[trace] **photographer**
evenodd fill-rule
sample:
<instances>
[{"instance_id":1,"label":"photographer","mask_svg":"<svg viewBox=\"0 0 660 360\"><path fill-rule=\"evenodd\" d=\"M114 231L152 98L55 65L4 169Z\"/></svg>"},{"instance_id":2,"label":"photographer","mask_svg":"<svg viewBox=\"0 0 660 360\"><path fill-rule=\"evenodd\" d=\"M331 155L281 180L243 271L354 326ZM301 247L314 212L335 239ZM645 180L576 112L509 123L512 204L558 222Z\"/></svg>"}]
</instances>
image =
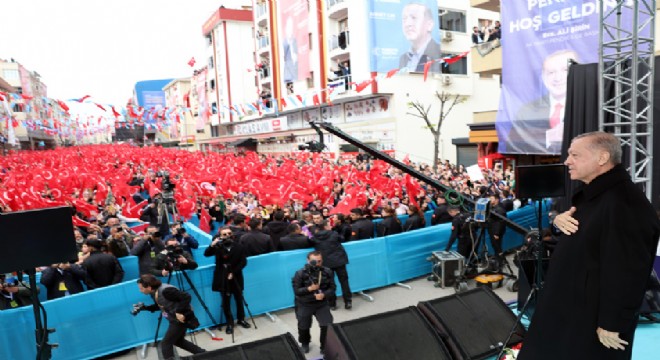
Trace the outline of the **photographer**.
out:
<instances>
[{"instance_id":1,"label":"photographer","mask_svg":"<svg viewBox=\"0 0 660 360\"><path fill-rule=\"evenodd\" d=\"M10 279L6 279L5 274L0 274L0 310L11 309L32 304L30 296L30 290L24 286L19 284L15 278Z\"/></svg>"},{"instance_id":2,"label":"photographer","mask_svg":"<svg viewBox=\"0 0 660 360\"><path fill-rule=\"evenodd\" d=\"M188 234L185 228L184 228L178 222L171 225L171 233L166 236L164 240L167 242L172 237L176 238L183 250L191 254L192 256L192 249L198 249L199 245L198 241Z\"/></svg>"},{"instance_id":3,"label":"photographer","mask_svg":"<svg viewBox=\"0 0 660 360\"><path fill-rule=\"evenodd\" d=\"M191 254L183 250L176 238L171 238L165 242L165 248L156 257L156 269L162 271L163 276L169 275L172 271L185 270L193 270L197 268L198 264L193 259Z\"/></svg>"},{"instance_id":4,"label":"photographer","mask_svg":"<svg viewBox=\"0 0 660 360\"><path fill-rule=\"evenodd\" d=\"M205 257L215 256L215 261L216 265L213 276L212 289L221 293L223 313L227 321L226 334L232 334L234 323L230 305L232 294L236 304L238 324L245 328L250 328L250 324L245 321L245 317L242 292L244 287L244 282L242 270L247 264L247 257L244 249L242 245L234 241L233 234L231 228L224 226L219 232L204 253Z\"/></svg>"},{"instance_id":5,"label":"photographer","mask_svg":"<svg viewBox=\"0 0 660 360\"><path fill-rule=\"evenodd\" d=\"M448 210L449 215L452 216L452 231L447 244L444 250L449 251L457 239L458 243L457 251L467 259L472 251L473 234L470 225L470 218L468 214L461 212L459 206L450 206Z\"/></svg>"},{"instance_id":6,"label":"photographer","mask_svg":"<svg viewBox=\"0 0 660 360\"><path fill-rule=\"evenodd\" d=\"M298 340L301 344L304 353L308 353L311 339L310 329L312 324L312 316L316 317L320 327L320 343L321 353L324 349L327 331L327 327L333 323L333 317L330 310L328 299L335 296L335 291L334 274L331 269L323 266L322 254L318 251L312 251L307 256L307 264L301 269L297 271L292 279L292 284L295 297L295 310L298 323Z\"/></svg>"},{"instance_id":7,"label":"photographer","mask_svg":"<svg viewBox=\"0 0 660 360\"><path fill-rule=\"evenodd\" d=\"M161 240L161 236L160 233L155 226L149 226L146 233L133 247L130 252L131 255L138 257L139 270L140 274L151 274L157 276L167 276L166 270L156 270L156 255L165 249L165 246Z\"/></svg>"},{"instance_id":8,"label":"photographer","mask_svg":"<svg viewBox=\"0 0 660 360\"><path fill-rule=\"evenodd\" d=\"M194 329L199 326L199 322L194 313L190 304L191 296L185 292L180 290L169 284L165 284L151 274L140 275L140 277L137 281L139 289L143 294L150 295L154 301L154 304L147 306L140 304L135 304L132 312L135 316L140 310L147 310L153 312L160 310L163 312L163 317L169 321L169 326L167 331L161 342L161 348L164 359L169 360L175 359L173 346L176 346L193 354L203 353L205 350L193 343L185 339L186 329Z\"/></svg>"}]
</instances>

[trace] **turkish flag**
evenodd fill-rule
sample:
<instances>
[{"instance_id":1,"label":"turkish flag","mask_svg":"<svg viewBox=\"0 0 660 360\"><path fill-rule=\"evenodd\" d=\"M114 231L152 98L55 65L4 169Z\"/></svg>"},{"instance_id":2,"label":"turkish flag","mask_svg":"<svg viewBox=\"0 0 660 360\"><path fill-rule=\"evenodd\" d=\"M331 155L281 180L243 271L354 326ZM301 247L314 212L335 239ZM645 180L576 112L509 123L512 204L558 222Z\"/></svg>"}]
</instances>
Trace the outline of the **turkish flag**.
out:
<instances>
[{"instance_id":1,"label":"turkish flag","mask_svg":"<svg viewBox=\"0 0 660 360\"><path fill-rule=\"evenodd\" d=\"M193 56L188 62L187 64L191 67L195 67L194 66L196 62L195 58Z\"/></svg>"},{"instance_id":2,"label":"turkish flag","mask_svg":"<svg viewBox=\"0 0 660 360\"><path fill-rule=\"evenodd\" d=\"M210 214L209 214L207 209L206 208L202 208L201 212L199 228L203 231L210 234L211 230L210 223L211 219Z\"/></svg>"}]
</instances>

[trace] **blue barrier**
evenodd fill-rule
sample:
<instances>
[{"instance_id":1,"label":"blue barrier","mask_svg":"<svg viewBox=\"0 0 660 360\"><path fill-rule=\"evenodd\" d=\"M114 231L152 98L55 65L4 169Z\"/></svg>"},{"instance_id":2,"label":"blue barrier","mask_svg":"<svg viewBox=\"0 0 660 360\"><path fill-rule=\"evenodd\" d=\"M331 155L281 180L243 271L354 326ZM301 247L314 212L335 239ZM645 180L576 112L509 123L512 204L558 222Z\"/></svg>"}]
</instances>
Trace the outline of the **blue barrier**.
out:
<instances>
[{"instance_id":1,"label":"blue barrier","mask_svg":"<svg viewBox=\"0 0 660 360\"><path fill-rule=\"evenodd\" d=\"M123 281L129 281L138 279L140 275L139 270L138 257L130 255L129 256L118 258L118 260L124 271L124 276Z\"/></svg>"},{"instance_id":2,"label":"blue barrier","mask_svg":"<svg viewBox=\"0 0 660 360\"><path fill-rule=\"evenodd\" d=\"M127 274L123 283L92 291L85 292L65 298L43 302L48 314L48 326L57 330L51 337L51 342L58 342L61 346L53 351L53 359L72 359L97 357L153 341L158 314L142 313L135 317L130 315L131 305L140 301L150 304L150 298L140 293L134 280L128 280L135 276L133 265L138 261L133 256L120 259ZM432 251L444 248L450 231L450 225L440 225L387 237L344 243L350 259L348 270L352 290L357 291L381 287L430 273L430 264L424 260ZM245 272L245 296L253 315L293 307L293 294L290 281L295 271L303 266L308 249L277 252L249 258ZM36 357L36 348L33 344L34 321L31 307L0 311L0 359L32 359ZM197 270L187 272L215 319L220 320L220 295L211 290L214 262L214 257L204 258L203 252L212 237L188 223L185 228L200 242L200 248L193 251L200 266ZM509 213L509 217L526 227L536 227L536 215L533 207L526 207L520 210ZM214 325L194 295L193 306L203 328ZM505 235L505 249L522 244L522 236L510 230ZM163 324L159 337L163 336L168 324ZM184 281L184 289L190 290Z\"/></svg>"}]
</instances>

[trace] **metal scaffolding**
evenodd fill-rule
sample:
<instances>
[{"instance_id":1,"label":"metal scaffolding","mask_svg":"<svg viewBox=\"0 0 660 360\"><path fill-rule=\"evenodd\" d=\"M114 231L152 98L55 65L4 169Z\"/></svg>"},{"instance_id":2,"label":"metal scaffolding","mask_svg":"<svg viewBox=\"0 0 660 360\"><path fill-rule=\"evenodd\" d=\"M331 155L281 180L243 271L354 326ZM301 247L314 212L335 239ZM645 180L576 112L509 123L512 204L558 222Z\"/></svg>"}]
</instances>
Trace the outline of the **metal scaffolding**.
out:
<instances>
[{"instance_id":1,"label":"metal scaffolding","mask_svg":"<svg viewBox=\"0 0 660 360\"><path fill-rule=\"evenodd\" d=\"M615 134L622 142L624 158L623 162L629 166L629 172L633 181L641 186L650 200L652 189L653 115L654 48L656 0L601 0L600 5L600 20L599 69L600 75L599 98L600 109L599 120L599 129Z\"/></svg>"}]
</instances>

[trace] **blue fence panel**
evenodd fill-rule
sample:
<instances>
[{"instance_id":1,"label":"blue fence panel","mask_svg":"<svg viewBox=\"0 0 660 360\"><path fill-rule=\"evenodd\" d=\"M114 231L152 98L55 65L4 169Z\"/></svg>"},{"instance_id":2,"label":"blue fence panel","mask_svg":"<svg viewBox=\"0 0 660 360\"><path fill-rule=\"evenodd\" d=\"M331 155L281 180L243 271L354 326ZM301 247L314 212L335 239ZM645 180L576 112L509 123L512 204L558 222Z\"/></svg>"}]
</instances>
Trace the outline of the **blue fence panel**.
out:
<instances>
[{"instance_id":1,"label":"blue fence panel","mask_svg":"<svg viewBox=\"0 0 660 360\"><path fill-rule=\"evenodd\" d=\"M124 271L124 276L123 281L135 280L139 278L139 268L138 257L130 255L129 256L118 258L118 260Z\"/></svg>"},{"instance_id":2,"label":"blue fence panel","mask_svg":"<svg viewBox=\"0 0 660 360\"><path fill-rule=\"evenodd\" d=\"M431 265L426 259L433 251L437 251L443 249L447 242L451 231L451 226L446 224L417 230L409 232L385 237L387 266L389 270L389 274L388 283L390 284L417 277L429 273Z\"/></svg>"},{"instance_id":3,"label":"blue fence panel","mask_svg":"<svg viewBox=\"0 0 660 360\"><path fill-rule=\"evenodd\" d=\"M385 240L382 238L364 240L347 242L344 246L348 254L349 262L347 269L350 287L353 292L380 287L387 285L388 271L385 247ZM337 280L337 295L341 295L341 290Z\"/></svg>"}]
</instances>

